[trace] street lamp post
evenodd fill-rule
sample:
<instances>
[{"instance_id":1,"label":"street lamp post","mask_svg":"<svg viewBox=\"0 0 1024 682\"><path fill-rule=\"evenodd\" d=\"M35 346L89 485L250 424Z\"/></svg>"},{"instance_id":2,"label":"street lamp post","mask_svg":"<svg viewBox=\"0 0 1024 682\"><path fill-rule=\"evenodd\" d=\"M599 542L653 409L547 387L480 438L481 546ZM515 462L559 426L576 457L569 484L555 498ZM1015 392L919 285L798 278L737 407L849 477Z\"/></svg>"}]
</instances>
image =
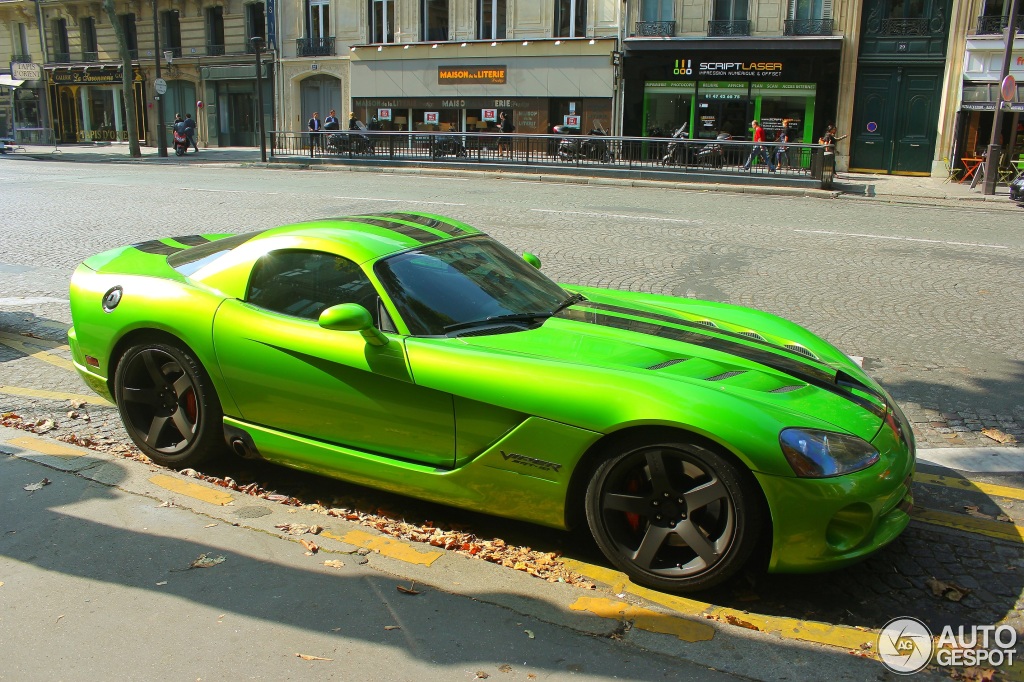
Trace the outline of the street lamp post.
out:
<instances>
[{"instance_id":1,"label":"street lamp post","mask_svg":"<svg viewBox=\"0 0 1024 682\"><path fill-rule=\"evenodd\" d=\"M168 157L165 133L163 99L163 93L158 92L155 96L156 102L156 110L157 122L156 131L158 142L158 157ZM155 76L158 83L162 82L161 73L161 62L160 64L161 53L159 37L159 32L157 0L153 0L153 19L155 67Z\"/></svg>"},{"instance_id":2,"label":"street lamp post","mask_svg":"<svg viewBox=\"0 0 1024 682\"><path fill-rule=\"evenodd\" d=\"M998 169L1002 145L1000 141L1003 101L1002 97L997 97L995 106L992 129L985 165L985 174L983 188L983 195L994 195L998 177ZM1020 0L1012 0L1005 40L1004 57L1000 74L1000 84L1004 82L1008 74L1012 55L1013 44L1016 32L1016 25L1019 12Z\"/></svg>"},{"instance_id":3,"label":"street lamp post","mask_svg":"<svg viewBox=\"0 0 1024 682\"><path fill-rule=\"evenodd\" d=\"M264 107L262 93L262 72L261 55L264 45L264 39L259 36L253 36L250 41L255 51L256 84L257 88L258 122L258 133L260 137L261 162L267 163L266 140L264 126Z\"/></svg>"}]
</instances>

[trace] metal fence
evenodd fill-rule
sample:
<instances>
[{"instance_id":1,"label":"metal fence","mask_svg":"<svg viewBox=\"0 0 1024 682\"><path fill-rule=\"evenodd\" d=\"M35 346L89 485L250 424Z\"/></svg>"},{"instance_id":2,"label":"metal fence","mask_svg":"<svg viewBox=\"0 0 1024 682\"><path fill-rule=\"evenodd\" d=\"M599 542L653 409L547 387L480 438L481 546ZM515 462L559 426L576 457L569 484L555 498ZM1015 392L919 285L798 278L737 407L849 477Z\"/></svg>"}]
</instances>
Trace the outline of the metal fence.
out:
<instances>
[{"instance_id":1,"label":"metal fence","mask_svg":"<svg viewBox=\"0 0 1024 682\"><path fill-rule=\"evenodd\" d=\"M671 175L699 174L703 176L760 176L765 182L773 179L804 182L782 182L778 184L820 184L824 188L831 187L834 175L834 154L822 145L798 143L754 143L745 141L579 135L512 135L447 132L326 131L317 133L276 132L270 132L270 154L275 160L298 157L373 163L444 162L448 164L527 166L553 171L585 168L603 175L627 171Z\"/></svg>"}]
</instances>

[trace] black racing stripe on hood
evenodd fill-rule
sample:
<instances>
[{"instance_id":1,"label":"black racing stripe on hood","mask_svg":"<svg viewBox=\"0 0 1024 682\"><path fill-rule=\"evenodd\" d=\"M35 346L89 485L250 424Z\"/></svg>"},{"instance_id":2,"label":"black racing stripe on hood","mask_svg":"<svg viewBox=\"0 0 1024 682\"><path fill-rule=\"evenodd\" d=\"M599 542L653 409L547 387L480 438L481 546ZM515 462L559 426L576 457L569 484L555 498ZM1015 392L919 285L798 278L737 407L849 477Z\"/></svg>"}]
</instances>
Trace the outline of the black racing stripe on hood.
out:
<instances>
[{"instance_id":1,"label":"black racing stripe on hood","mask_svg":"<svg viewBox=\"0 0 1024 682\"><path fill-rule=\"evenodd\" d=\"M158 240L149 241L132 244L131 246L142 252L159 255L170 255L184 250L184 247L177 247L166 244Z\"/></svg>"},{"instance_id":2,"label":"black racing stripe on hood","mask_svg":"<svg viewBox=\"0 0 1024 682\"><path fill-rule=\"evenodd\" d=\"M413 223L441 231L451 236L461 236L475 233L456 226L444 221L429 217L415 214L401 213L383 213L376 216L386 219L391 219L400 220Z\"/></svg>"},{"instance_id":3,"label":"black racing stripe on hood","mask_svg":"<svg viewBox=\"0 0 1024 682\"><path fill-rule=\"evenodd\" d=\"M415 240L421 244L425 244L437 241L445 238L431 232L412 226L379 217L365 217L357 216L346 219L358 223L380 227L390 230Z\"/></svg>"},{"instance_id":4,"label":"black racing stripe on hood","mask_svg":"<svg viewBox=\"0 0 1024 682\"><path fill-rule=\"evenodd\" d=\"M760 336L754 337L744 333L730 331L716 327L710 328L702 323L636 309L608 304L597 303L592 301L578 303L578 306L613 312L621 313L695 329L704 333L712 331L717 334L740 339L783 350L787 352L817 360L816 356L799 353L769 341Z\"/></svg>"},{"instance_id":5,"label":"black racing stripe on hood","mask_svg":"<svg viewBox=\"0 0 1024 682\"><path fill-rule=\"evenodd\" d=\"M198 246L209 242L210 240L200 235L190 235L186 236L172 237L173 240L177 242L191 247L194 246Z\"/></svg>"},{"instance_id":6,"label":"black racing stripe on hood","mask_svg":"<svg viewBox=\"0 0 1024 682\"><path fill-rule=\"evenodd\" d=\"M730 339L719 338L702 333L612 315L608 315L572 307L557 313L555 317L635 332L674 340L715 350L757 363L852 401L884 419L886 409L867 399L852 393L843 387L854 387L874 393L871 389L858 383L851 383L851 378L841 372L838 376L790 358L761 349L738 343Z\"/></svg>"}]
</instances>

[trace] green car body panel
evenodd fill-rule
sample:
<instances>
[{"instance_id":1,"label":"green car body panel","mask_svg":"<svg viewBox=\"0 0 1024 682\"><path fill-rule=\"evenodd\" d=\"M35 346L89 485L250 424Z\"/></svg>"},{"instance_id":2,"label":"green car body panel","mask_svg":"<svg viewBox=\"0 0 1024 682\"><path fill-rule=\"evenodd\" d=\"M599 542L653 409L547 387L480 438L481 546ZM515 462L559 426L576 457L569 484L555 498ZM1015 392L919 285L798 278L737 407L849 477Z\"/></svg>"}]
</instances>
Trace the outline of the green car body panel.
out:
<instances>
[{"instance_id":1,"label":"green car body panel","mask_svg":"<svg viewBox=\"0 0 1024 682\"><path fill-rule=\"evenodd\" d=\"M481 335L414 336L378 278L374 263L429 243L482 234L464 223L431 214L410 213L342 218L276 228L242 237L214 234L156 240L103 253L86 260L72 276L70 345L77 369L91 388L112 402L114 370L121 353L144 335L163 333L188 347L207 371L222 406L226 428L245 432L264 459L415 497L555 527L566 527L579 517L577 493L597 450L610 439L653 429L671 429L707 442L748 469L767 501L773 537L769 570L795 572L840 567L894 540L907 524L914 459L909 427L887 394L846 355L800 326L770 314L733 305L562 284L585 298L529 330ZM359 332L327 330L314 321L270 311L246 302L253 265L268 252L295 249L325 252L355 261L372 282L395 326L384 346L371 345ZM861 471L822 479L798 478L780 449L779 432L795 427L851 434L875 445L880 459ZM173 267L178 256L195 248L209 254L185 267ZM104 308L104 296L118 286L121 296L113 310Z\"/></svg>"}]
</instances>

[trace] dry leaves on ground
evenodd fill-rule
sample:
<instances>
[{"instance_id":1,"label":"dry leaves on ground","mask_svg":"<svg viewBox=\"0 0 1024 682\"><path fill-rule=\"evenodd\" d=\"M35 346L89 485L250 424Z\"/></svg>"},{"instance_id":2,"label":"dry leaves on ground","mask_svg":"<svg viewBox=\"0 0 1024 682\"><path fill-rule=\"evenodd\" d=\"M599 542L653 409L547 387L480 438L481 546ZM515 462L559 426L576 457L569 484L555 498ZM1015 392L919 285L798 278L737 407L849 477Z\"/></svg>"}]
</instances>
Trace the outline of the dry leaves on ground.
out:
<instances>
[{"instance_id":1,"label":"dry leaves on ground","mask_svg":"<svg viewBox=\"0 0 1024 682\"><path fill-rule=\"evenodd\" d=\"M957 680L963 682L992 682L995 678L995 670L976 666L971 666L958 670L954 669L950 674L951 679Z\"/></svg>"},{"instance_id":2,"label":"dry leaves on ground","mask_svg":"<svg viewBox=\"0 0 1024 682\"><path fill-rule=\"evenodd\" d=\"M387 631L397 630L401 627L397 625L386 625L388 626L384 626L384 630Z\"/></svg>"},{"instance_id":3,"label":"dry leaves on ground","mask_svg":"<svg viewBox=\"0 0 1024 682\"><path fill-rule=\"evenodd\" d=\"M224 556L210 557L207 553L203 553L189 565L189 569L194 568L207 568L212 567L224 562L226 560Z\"/></svg>"},{"instance_id":4,"label":"dry leaves on ground","mask_svg":"<svg viewBox=\"0 0 1024 682\"><path fill-rule=\"evenodd\" d=\"M730 624L736 626L751 630L758 631L761 629L757 626L736 616L730 614L725 616L725 621Z\"/></svg>"},{"instance_id":5,"label":"dry leaves on ground","mask_svg":"<svg viewBox=\"0 0 1024 682\"><path fill-rule=\"evenodd\" d=\"M302 546L306 549L309 554L316 554L319 550L319 546L314 542L303 539L298 540Z\"/></svg>"},{"instance_id":6,"label":"dry leaves on ground","mask_svg":"<svg viewBox=\"0 0 1024 682\"><path fill-rule=\"evenodd\" d=\"M305 654L299 653L295 653L295 656L303 660L310 661L333 661L334 659Z\"/></svg>"},{"instance_id":7,"label":"dry leaves on ground","mask_svg":"<svg viewBox=\"0 0 1024 682\"><path fill-rule=\"evenodd\" d=\"M23 486L24 490L32 492L37 491L50 484L52 482L47 478L41 479L41 481Z\"/></svg>"},{"instance_id":8,"label":"dry leaves on ground","mask_svg":"<svg viewBox=\"0 0 1024 682\"><path fill-rule=\"evenodd\" d=\"M981 433L991 439L1002 444L1015 443L1016 439L1014 435L1008 434L997 428L991 427L982 429Z\"/></svg>"},{"instance_id":9,"label":"dry leaves on ground","mask_svg":"<svg viewBox=\"0 0 1024 682\"><path fill-rule=\"evenodd\" d=\"M511 665L506 663L507 664L503 664L498 667L499 672L506 673L511 673L513 669Z\"/></svg>"},{"instance_id":10,"label":"dry leaves on ground","mask_svg":"<svg viewBox=\"0 0 1024 682\"><path fill-rule=\"evenodd\" d=\"M420 594L420 592L414 588L415 584L413 581L408 588L401 585L397 585L396 589L403 594L416 595Z\"/></svg>"},{"instance_id":11,"label":"dry leaves on ground","mask_svg":"<svg viewBox=\"0 0 1024 682\"><path fill-rule=\"evenodd\" d=\"M490 676L487 672L480 670L481 671L476 671L475 674L474 679L486 679L490 677Z\"/></svg>"},{"instance_id":12,"label":"dry leaves on ground","mask_svg":"<svg viewBox=\"0 0 1024 682\"><path fill-rule=\"evenodd\" d=\"M340 569L346 565L340 560L327 560L323 562L323 566L324 565L331 568Z\"/></svg>"},{"instance_id":13,"label":"dry leaves on ground","mask_svg":"<svg viewBox=\"0 0 1024 682\"><path fill-rule=\"evenodd\" d=\"M925 583L936 597L943 598L955 602L959 602L972 591L967 588L960 586L950 581L945 581L932 577L925 581Z\"/></svg>"}]
</instances>

